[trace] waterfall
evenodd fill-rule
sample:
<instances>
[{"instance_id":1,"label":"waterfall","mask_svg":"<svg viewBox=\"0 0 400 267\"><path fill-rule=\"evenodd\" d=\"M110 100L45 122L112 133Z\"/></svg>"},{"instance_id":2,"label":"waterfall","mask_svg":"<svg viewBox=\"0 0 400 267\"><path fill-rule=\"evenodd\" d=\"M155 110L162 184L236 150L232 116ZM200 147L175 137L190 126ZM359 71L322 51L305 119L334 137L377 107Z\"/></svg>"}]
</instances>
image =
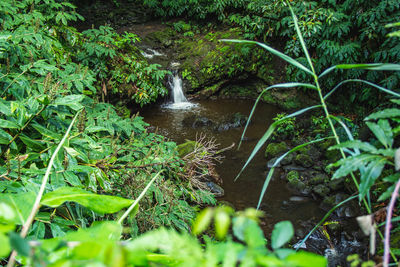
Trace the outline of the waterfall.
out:
<instances>
[{"instance_id":1,"label":"waterfall","mask_svg":"<svg viewBox=\"0 0 400 267\"><path fill-rule=\"evenodd\" d=\"M169 76L168 84L171 90L173 103L166 106L167 108L176 109L185 109L194 106L194 104L189 102L188 101L185 96L183 91L182 80L179 75L178 71L175 70L171 76Z\"/></svg>"},{"instance_id":2,"label":"waterfall","mask_svg":"<svg viewBox=\"0 0 400 267\"><path fill-rule=\"evenodd\" d=\"M176 74L172 76L172 79L170 78L169 84L171 88L172 91L173 103L177 104L180 103L188 102L185 96L184 95L182 85L182 79L180 78L178 73L176 73Z\"/></svg>"}]
</instances>

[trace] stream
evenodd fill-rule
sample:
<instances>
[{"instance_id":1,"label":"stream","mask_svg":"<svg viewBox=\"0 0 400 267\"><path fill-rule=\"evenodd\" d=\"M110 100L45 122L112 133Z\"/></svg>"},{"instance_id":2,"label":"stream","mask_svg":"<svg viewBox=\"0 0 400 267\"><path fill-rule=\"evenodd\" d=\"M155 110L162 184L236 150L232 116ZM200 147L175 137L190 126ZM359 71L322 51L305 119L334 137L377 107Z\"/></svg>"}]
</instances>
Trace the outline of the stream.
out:
<instances>
[{"instance_id":1,"label":"stream","mask_svg":"<svg viewBox=\"0 0 400 267\"><path fill-rule=\"evenodd\" d=\"M193 102L187 102L179 100L181 102L170 103L142 110L140 115L151 125L158 128L158 133L167 137L179 144L189 140L194 140L201 134L215 138L222 148L229 147L232 143L236 144L235 148L224 152L224 160L215 167L222 180L225 195L218 199L231 203L238 210L242 210L248 207L256 207L263 184L268 171L267 162L261 150L236 182L234 180L259 139L265 132L275 116L279 111L276 107L260 103L257 108L255 115L248 129L240 150L236 149L244 128L242 127L223 130L217 125L222 125L230 115L238 113L248 116L255 101L250 100L229 99L218 99L214 100L201 100ZM289 220L296 226L302 221L312 218L321 218L324 213L312 199L296 196L286 187L286 182L279 178L279 173L272 179L260 209L266 213L262 221L263 230L270 233L274 224L283 220ZM185 124L184 120L192 117L208 119L204 126L194 128ZM181 86L175 74L171 86ZM171 92L175 99L182 96L175 92Z\"/></svg>"}]
</instances>

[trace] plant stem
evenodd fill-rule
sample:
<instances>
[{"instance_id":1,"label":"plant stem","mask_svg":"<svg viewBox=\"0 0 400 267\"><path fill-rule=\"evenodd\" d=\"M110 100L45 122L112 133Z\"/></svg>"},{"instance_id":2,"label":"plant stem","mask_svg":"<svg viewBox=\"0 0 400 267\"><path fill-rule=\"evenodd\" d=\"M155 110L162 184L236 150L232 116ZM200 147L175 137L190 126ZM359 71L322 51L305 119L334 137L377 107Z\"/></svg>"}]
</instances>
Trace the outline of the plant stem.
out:
<instances>
[{"instance_id":1,"label":"plant stem","mask_svg":"<svg viewBox=\"0 0 400 267\"><path fill-rule=\"evenodd\" d=\"M397 183L394 191L391 197L391 199L387 210L387 214L385 230L384 247L384 256L383 267L387 267L389 263L390 243L390 237L391 221L393 213L394 206L399 193L400 187L400 178Z\"/></svg>"},{"instance_id":2,"label":"plant stem","mask_svg":"<svg viewBox=\"0 0 400 267\"><path fill-rule=\"evenodd\" d=\"M77 117L80 111L78 111L71 122L63 138L60 142L53 154L50 160L44 176L42 180L41 186L37 195L33 206L29 216L27 220L24 224L21 231L20 236L23 238L25 238L31 225L33 222L34 218L38 211L40 207L40 202L45 190L46 185L56 156L63 145L68 136ZM11 255L8 263L7 267L12 267L15 263L15 258L18 253L14 250Z\"/></svg>"}]
</instances>

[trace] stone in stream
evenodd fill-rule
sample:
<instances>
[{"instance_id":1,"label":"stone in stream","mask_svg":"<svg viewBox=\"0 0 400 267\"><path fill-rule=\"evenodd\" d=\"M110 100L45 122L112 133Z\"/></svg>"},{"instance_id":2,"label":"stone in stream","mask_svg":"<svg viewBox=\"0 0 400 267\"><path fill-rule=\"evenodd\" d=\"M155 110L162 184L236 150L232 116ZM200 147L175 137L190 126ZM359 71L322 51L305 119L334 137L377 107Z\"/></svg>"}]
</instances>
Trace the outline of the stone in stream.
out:
<instances>
[{"instance_id":1,"label":"stone in stream","mask_svg":"<svg viewBox=\"0 0 400 267\"><path fill-rule=\"evenodd\" d=\"M221 123L215 127L215 130L220 132L222 131L226 131L230 129L242 127L246 124L248 117L240 113L236 113L232 115L230 115L223 120L225 121Z\"/></svg>"},{"instance_id":2,"label":"stone in stream","mask_svg":"<svg viewBox=\"0 0 400 267\"><path fill-rule=\"evenodd\" d=\"M196 128L206 127L214 125L213 124L213 122L208 118L203 116L191 115L186 117L185 117L182 122L183 125L187 127Z\"/></svg>"},{"instance_id":3,"label":"stone in stream","mask_svg":"<svg viewBox=\"0 0 400 267\"><path fill-rule=\"evenodd\" d=\"M209 191L215 195L215 197L220 197L224 196L224 189L220 186L213 182L209 182L211 181L207 182L206 181L207 188L208 186Z\"/></svg>"},{"instance_id":4,"label":"stone in stream","mask_svg":"<svg viewBox=\"0 0 400 267\"><path fill-rule=\"evenodd\" d=\"M269 143L265 151L265 157L266 159L270 159L275 157L279 157L280 156L289 150L288 147L285 142L282 142L278 143Z\"/></svg>"}]
</instances>

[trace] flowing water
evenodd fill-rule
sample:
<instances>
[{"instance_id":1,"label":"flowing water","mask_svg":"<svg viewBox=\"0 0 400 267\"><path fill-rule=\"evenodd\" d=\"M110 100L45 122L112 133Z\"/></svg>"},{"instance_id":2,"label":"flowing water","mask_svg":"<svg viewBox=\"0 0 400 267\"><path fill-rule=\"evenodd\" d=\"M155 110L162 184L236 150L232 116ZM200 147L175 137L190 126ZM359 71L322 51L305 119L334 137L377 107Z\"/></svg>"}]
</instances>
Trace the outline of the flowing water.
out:
<instances>
[{"instance_id":1,"label":"flowing water","mask_svg":"<svg viewBox=\"0 0 400 267\"><path fill-rule=\"evenodd\" d=\"M211 100L191 102L186 102L179 93L172 98L179 100L180 105L186 103L184 108L171 108L175 103L150 108L142 110L141 114L145 119L145 121L158 128L159 133L178 143L182 143L186 140L194 140L202 133L215 138L222 148L227 147L234 143L236 144L235 148L224 153L225 159L216 168L223 181L223 187L226 195L220 199L232 203L238 211L250 207L256 207L267 172L267 163L262 149L235 183L234 179L244 164L258 140L266 130L279 110L271 105L259 104L254 117L248 129L244 143L238 151L236 148L244 128L234 128L223 131L218 131L215 126L225 122L227 117L238 112L247 116L250 112L254 102L250 100ZM313 200L295 196L286 186L286 182L280 178L279 172L271 182L262 203L261 208L266 214L262 222L264 228L268 233L275 223L282 220L289 220L296 225L301 221L309 219L315 216L318 220L324 214ZM207 126L196 128L185 126L183 120L192 116L207 118L213 123ZM172 80L173 89L181 88L179 76L175 75Z\"/></svg>"}]
</instances>

